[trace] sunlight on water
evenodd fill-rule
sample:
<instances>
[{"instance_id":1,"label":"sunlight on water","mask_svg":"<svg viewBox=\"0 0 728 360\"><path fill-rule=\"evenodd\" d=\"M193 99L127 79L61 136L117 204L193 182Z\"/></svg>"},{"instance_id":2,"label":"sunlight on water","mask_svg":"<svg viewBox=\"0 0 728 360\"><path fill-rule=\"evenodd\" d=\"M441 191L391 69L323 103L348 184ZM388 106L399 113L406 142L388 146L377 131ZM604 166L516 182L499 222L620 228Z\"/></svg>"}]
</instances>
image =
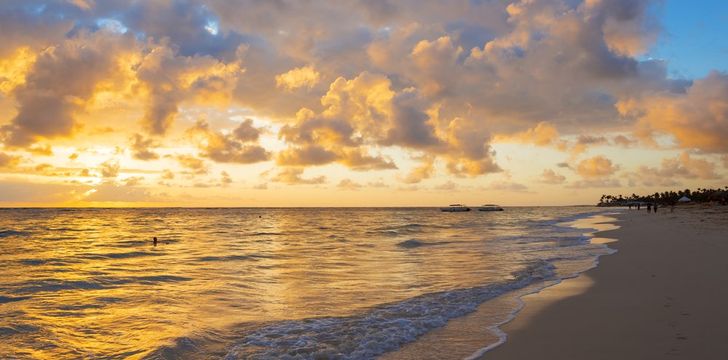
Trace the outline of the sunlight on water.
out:
<instances>
[{"instance_id":1,"label":"sunlight on water","mask_svg":"<svg viewBox=\"0 0 728 360\"><path fill-rule=\"evenodd\" d=\"M516 285L531 281L532 270L523 276L512 274L534 266L534 261L593 256L605 248L585 242L581 231L554 226L555 219L596 211L591 208L517 208L498 213L443 214L434 209L3 209L0 215L0 357L51 359L172 357L251 356L266 354L266 346L287 352L283 339L311 324L305 330L312 346L339 354L346 353L344 339L322 340L321 329L354 339L371 339L361 328L393 318L404 321L415 336L464 311L493 296ZM390 350L411 339L405 337L398 343L382 345L372 353ZM418 307L427 309L427 316L399 313ZM156 248L151 241L153 235L160 239Z\"/></svg>"}]
</instances>

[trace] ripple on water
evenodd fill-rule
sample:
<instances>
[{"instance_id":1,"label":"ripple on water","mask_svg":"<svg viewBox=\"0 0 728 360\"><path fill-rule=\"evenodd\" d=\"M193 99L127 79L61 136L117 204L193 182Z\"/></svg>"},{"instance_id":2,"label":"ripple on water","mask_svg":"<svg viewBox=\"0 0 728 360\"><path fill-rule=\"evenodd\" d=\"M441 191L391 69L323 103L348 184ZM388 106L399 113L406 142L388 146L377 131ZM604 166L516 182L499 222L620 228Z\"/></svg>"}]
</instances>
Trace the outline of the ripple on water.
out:
<instances>
[{"instance_id":1,"label":"ripple on water","mask_svg":"<svg viewBox=\"0 0 728 360\"><path fill-rule=\"evenodd\" d=\"M26 236L30 234L30 233L22 231L10 230L0 230L0 238L13 237Z\"/></svg>"}]
</instances>

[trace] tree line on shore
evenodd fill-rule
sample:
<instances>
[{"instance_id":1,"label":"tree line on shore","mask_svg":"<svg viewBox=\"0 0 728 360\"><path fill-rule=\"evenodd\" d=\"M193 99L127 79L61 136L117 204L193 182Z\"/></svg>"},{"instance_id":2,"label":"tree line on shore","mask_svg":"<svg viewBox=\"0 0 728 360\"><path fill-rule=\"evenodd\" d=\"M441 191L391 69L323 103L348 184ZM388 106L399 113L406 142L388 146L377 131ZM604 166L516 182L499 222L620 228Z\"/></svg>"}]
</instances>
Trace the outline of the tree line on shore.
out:
<instances>
[{"instance_id":1,"label":"tree line on shore","mask_svg":"<svg viewBox=\"0 0 728 360\"><path fill-rule=\"evenodd\" d=\"M597 206L627 206L638 203L651 203L663 205L674 205L678 203L681 198L685 197L689 199L691 203L717 203L723 205L728 205L728 185L723 188L711 189L703 188L699 188L693 192L689 189L674 191L655 192L654 194L646 195L639 195L635 194L627 195L613 195L603 194Z\"/></svg>"}]
</instances>

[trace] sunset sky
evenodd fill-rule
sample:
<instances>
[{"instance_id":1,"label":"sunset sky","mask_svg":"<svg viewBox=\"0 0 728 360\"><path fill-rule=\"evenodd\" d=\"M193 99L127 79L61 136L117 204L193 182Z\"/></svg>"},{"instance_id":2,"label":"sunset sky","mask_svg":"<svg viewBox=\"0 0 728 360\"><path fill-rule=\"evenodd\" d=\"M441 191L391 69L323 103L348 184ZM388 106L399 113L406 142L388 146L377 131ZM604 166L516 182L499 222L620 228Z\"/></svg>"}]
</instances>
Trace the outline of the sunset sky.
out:
<instances>
[{"instance_id":1,"label":"sunset sky","mask_svg":"<svg viewBox=\"0 0 728 360\"><path fill-rule=\"evenodd\" d=\"M0 206L436 206L450 203L520 205L594 204L603 193L641 193L686 188L725 186L728 170L728 6L725 1L535 0L468 0L446 1L399 0L95 1L91 0L31 1L0 2Z\"/></svg>"}]
</instances>

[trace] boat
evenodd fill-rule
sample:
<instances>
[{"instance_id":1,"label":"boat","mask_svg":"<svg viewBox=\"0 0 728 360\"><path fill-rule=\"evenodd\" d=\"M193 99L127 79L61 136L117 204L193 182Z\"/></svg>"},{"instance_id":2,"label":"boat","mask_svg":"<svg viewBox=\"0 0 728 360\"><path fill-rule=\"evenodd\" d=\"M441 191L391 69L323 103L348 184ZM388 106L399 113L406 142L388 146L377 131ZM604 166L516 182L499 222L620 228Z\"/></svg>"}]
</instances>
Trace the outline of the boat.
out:
<instances>
[{"instance_id":1,"label":"boat","mask_svg":"<svg viewBox=\"0 0 728 360\"><path fill-rule=\"evenodd\" d=\"M446 212L464 212L471 211L471 208L468 207L462 204L452 204L447 207L440 208L441 211Z\"/></svg>"},{"instance_id":2,"label":"boat","mask_svg":"<svg viewBox=\"0 0 728 360\"><path fill-rule=\"evenodd\" d=\"M493 204L485 204L478 208L478 211L502 211L505 210L501 207L497 205Z\"/></svg>"}]
</instances>

